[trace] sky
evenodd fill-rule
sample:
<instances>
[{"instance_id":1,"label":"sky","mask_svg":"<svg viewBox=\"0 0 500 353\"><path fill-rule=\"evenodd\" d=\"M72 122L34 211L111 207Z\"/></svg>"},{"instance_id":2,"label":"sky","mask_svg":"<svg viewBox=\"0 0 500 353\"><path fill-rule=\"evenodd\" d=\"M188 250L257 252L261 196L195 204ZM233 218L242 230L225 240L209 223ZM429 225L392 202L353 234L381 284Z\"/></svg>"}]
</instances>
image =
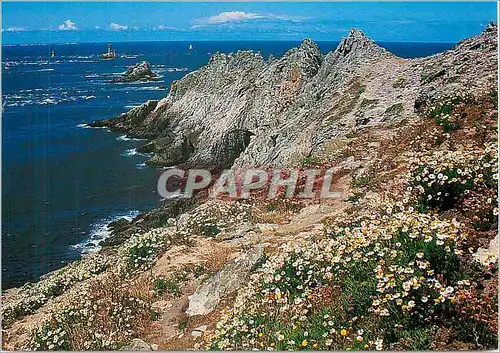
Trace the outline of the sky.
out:
<instances>
[{"instance_id":1,"label":"sky","mask_svg":"<svg viewBox=\"0 0 500 353\"><path fill-rule=\"evenodd\" d=\"M497 20L497 2L454 3L448 2L429 3L379 2L375 3L359 2L343 3L337 2L319 3L221 2L217 3L113 2L3 2L2 7L2 44L13 44L136 41L169 40L197 41L202 40L301 40L307 37L317 41L337 41L346 36L350 28L359 28L374 40L381 42L439 42L454 43L481 32L489 22Z\"/></svg>"}]
</instances>

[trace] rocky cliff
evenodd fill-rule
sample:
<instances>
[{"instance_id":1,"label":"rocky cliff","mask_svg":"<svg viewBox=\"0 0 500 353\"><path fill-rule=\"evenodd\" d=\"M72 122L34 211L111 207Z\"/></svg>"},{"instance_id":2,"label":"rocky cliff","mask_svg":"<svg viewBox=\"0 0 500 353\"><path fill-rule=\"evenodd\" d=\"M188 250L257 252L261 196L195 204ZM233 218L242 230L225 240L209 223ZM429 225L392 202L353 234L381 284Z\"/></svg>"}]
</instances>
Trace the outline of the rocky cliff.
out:
<instances>
[{"instance_id":1,"label":"rocky cliff","mask_svg":"<svg viewBox=\"0 0 500 353\"><path fill-rule=\"evenodd\" d=\"M483 87L492 77L496 65L495 32L492 27L475 37L458 44L455 48L444 53L421 59L404 59L397 57L375 43L359 30L352 29L333 52L323 55L313 41L306 39L299 47L289 50L282 58L265 60L261 55L250 51L240 51L234 54L214 54L206 66L174 82L167 97L159 101L149 101L117 118L96 122L94 126L106 125L112 129L126 132L130 135L154 140L142 150L155 153L148 163L169 166L181 164L216 167L228 167L232 165L288 164L319 151L327 141L363 127L395 122L403 119L415 119L417 110L422 109L422 102L458 87L473 93ZM470 81L471 74L478 78Z\"/></svg>"}]
</instances>

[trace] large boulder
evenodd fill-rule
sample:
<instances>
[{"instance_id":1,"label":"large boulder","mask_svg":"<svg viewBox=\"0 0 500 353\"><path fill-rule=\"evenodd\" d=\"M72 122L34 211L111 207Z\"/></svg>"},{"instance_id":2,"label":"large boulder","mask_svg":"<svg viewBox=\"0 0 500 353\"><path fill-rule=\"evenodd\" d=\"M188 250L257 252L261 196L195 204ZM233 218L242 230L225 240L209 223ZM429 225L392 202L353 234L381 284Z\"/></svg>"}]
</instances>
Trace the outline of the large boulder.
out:
<instances>
[{"instance_id":1,"label":"large boulder","mask_svg":"<svg viewBox=\"0 0 500 353\"><path fill-rule=\"evenodd\" d=\"M137 338L135 338L130 344L123 347L119 350L126 351L150 351L152 350L151 346L141 339Z\"/></svg>"},{"instance_id":2,"label":"large boulder","mask_svg":"<svg viewBox=\"0 0 500 353\"><path fill-rule=\"evenodd\" d=\"M198 287L194 294L189 297L189 306L185 313L189 316L202 315L207 314L214 310L217 305L223 297L233 294L245 284L248 282L251 272L261 261L264 257L264 248L261 244L253 248L225 266L213 276L209 278Z\"/></svg>"}]
</instances>

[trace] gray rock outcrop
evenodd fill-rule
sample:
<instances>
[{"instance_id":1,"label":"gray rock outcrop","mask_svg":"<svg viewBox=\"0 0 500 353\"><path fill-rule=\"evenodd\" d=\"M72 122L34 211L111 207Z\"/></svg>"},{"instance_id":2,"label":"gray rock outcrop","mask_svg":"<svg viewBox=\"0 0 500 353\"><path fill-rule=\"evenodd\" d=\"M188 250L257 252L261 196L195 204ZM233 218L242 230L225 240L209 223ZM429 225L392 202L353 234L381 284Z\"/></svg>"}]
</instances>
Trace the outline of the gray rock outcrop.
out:
<instances>
[{"instance_id":1,"label":"gray rock outcrop","mask_svg":"<svg viewBox=\"0 0 500 353\"><path fill-rule=\"evenodd\" d=\"M150 351L152 350L151 346L141 339L137 338L134 338L130 344L123 347L119 350L126 351Z\"/></svg>"},{"instance_id":2,"label":"gray rock outcrop","mask_svg":"<svg viewBox=\"0 0 500 353\"><path fill-rule=\"evenodd\" d=\"M213 276L209 278L198 287L194 294L189 297L189 306L185 313L189 316L202 315L212 312L223 297L233 294L245 284L248 280L251 272L255 267L264 257L264 249L262 245L258 245L233 261L226 265Z\"/></svg>"},{"instance_id":3,"label":"gray rock outcrop","mask_svg":"<svg viewBox=\"0 0 500 353\"><path fill-rule=\"evenodd\" d=\"M122 74L122 77L113 79L111 82L114 83L126 82L147 81L156 80L159 76L153 72L150 67L149 63L147 61L143 61L139 63L128 68L126 72Z\"/></svg>"}]
</instances>

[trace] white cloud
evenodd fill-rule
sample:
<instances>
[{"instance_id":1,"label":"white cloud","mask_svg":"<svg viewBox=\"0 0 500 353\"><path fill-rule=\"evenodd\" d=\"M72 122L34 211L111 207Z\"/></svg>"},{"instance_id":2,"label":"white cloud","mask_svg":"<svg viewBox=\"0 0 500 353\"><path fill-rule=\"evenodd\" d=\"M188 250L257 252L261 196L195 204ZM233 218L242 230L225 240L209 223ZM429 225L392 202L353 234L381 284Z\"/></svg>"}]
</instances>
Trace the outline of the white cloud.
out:
<instances>
[{"instance_id":1,"label":"white cloud","mask_svg":"<svg viewBox=\"0 0 500 353\"><path fill-rule=\"evenodd\" d=\"M256 13L247 13L239 11L232 11L228 12L223 12L219 14L206 19L206 24L212 24L232 22L240 22L244 21L264 18L264 16Z\"/></svg>"},{"instance_id":2,"label":"white cloud","mask_svg":"<svg viewBox=\"0 0 500 353\"><path fill-rule=\"evenodd\" d=\"M61 30L77 30L77 28L74 22L73 22L69 19L65 21L64 22L64 23L58 26L58 29Z\"/></svg>"},{"instance_id":3,"label":"white cloud","mask_svg":"<svg viewBox=\"0 0 500 353\"><path fill-rule=\"evenodd\" d=\"M162 31L169 30L177 30L177 28L169 26L161 25L159 25L155 27L154 26L153 30L158 30Z\"/></svg>"},{"instance_id":4,"label":"white cloud","mask_svg":"<svg viewBox=\"0 0 500 353\"><path fill-rule=\"evenodd\" d=\"M128 26L126 25L121 25L117 23L112 22L109 27L110 29L115 31L126 30L128 29Z\"/></svg>"},{"instance_id":5,"label":"white cloud","mask_svg":"<svg viewBox=\"0 0 500 353\"><path fill-rule=\"evenodd\" d=\"M17 32L26 31L26 29L21 27L8 27L10 28L2 29L2 32Z\"/></svg>"},{"instance_id":6,"label":"white cloud","mask_svg":"<svg viewBox=\"0 0 500 353\"><path fill-rule=\"evenodd\" d=\"M230 11L226 12L223 12L208 18L204 18L196 20L196 24L192 28L202 27L203 26L220 24L229 23L237 23L250 21L254 20L265 19L271 20L290 21L297 21L300 19L293 19L293 18L281 15L266 14L252 13L248 13L240 11Z\"/></svg>"}]
</instances>

